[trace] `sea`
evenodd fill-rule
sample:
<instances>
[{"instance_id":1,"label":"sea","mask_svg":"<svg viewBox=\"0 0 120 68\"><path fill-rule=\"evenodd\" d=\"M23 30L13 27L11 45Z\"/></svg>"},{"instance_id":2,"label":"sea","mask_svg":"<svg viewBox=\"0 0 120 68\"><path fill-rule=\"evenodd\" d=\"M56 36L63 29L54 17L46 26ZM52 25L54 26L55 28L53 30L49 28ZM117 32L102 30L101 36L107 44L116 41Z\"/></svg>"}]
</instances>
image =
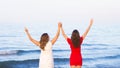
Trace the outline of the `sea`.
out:
<instances>
[{"instance_id":1,"label":"sea","mask_svg":"<svg viewBox=\"0 0 120 68\"><path fill-rule=\"evenodd\" d=\"M50 40L54 37L57 31L57 23L26 23L28 24L22 23L0 23L0 68L38 68L39 66L39 57L41 52L39 47L35 45L31 42L30 41L26 35L24 29L24 27L27 27L30 33L33 38L39 41L42 34L43 33L48 33L50 37ZM83 64L82 68L120 68L120 24L118 23L93 23L93 25L83 43L81 46L83 60ZM70 53L70 48L68 44L64 38L63 37L61 33L58 39L54 45L53 46L54 67L55 68L70 68L69 61ZM89 23L83 24L85 23L63 23L63 27L66 34L70 37L73 30L76 29L80 32L80 35L82 35L87 27Z\"/></svg>"}]
</instances>

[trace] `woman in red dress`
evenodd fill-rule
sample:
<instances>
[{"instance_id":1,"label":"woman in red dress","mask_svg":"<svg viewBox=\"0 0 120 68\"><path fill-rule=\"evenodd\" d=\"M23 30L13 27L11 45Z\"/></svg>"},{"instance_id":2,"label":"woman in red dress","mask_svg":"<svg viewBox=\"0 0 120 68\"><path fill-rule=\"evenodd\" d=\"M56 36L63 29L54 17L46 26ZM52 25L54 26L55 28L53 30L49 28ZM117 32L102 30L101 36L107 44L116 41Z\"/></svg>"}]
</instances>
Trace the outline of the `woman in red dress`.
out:
<instances>
[{"instance_id":1,"label":"woman in red dress","mask_svg":"<svg viewBox=\"0 0 120 68\"><path fill-rule=\"evenodd\" d=\"M70 61L70 67L73 68L82 68L82 58L81 49L81 45L83 41L88 33L93 23L93 18L92 20L91 18L90 23L88 27L85 32L84 32L82 36L81 37L78 31L79 30L73 30L71 37L70 39L65 33L62 27L61 28L62 34L63 36L70 46L71 50Z\"/></svg>"}]
</instances>

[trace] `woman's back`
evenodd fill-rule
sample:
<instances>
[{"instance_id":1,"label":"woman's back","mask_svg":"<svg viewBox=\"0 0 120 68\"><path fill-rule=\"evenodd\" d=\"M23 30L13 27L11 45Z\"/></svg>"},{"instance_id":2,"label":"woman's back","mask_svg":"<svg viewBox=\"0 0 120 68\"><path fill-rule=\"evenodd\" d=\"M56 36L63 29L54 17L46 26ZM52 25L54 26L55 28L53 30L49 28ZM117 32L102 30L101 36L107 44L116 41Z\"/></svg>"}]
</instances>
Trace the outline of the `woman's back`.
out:
<instances>
[{"instance_id":1,"label":"woman's back","mask_svg":"<svg viewBox=\"0 0 120 68\"><path fill-rule=\"evenodd\" d=\"M39 66L40 64L39 68L54 68L53 56L52 51L52 43L49 41L46 45L44 50L41 49L40 59Z\"/></svg>"},{"instance_id":2,"label":"woman's back","mask_svg":"<svg viewBox=\"0 0 120 68\"><path fill-rule=\"evenodd\" d=\"M48 53L52 51L52 43L49 41L48 41L44 49L45 50L41 49L41 52Z\"/></svg>"},{"instance_id":3,"label":"woman's back","mask_svg":"<svg viewBox=\"0 0 120 68\"><path fill-rule=\"evenodd\" d=\"M84 38L80 37L80 43L79 47L75 48L77 47L74 47L74 46L71 39L69 38L67 38L67 41L70 46L71 50L70 61L70 65L82 65L82 58L81 49L81 45L83 41L83 39Z\"/></svg>"},{"instance_id":4,"label":"woman's back","mask_svg":"<svg viewBox=\"0 0 120 68\"><path fill-rule=\"evenodd\" d=\"M80 43L79 47L74 47L74 46L71 39L69 38L67 38L67 41L70 46L72 54L74 52L81 52L81 45L83 41L83 37L80 37Z\"/></svg>"}]
</instances>

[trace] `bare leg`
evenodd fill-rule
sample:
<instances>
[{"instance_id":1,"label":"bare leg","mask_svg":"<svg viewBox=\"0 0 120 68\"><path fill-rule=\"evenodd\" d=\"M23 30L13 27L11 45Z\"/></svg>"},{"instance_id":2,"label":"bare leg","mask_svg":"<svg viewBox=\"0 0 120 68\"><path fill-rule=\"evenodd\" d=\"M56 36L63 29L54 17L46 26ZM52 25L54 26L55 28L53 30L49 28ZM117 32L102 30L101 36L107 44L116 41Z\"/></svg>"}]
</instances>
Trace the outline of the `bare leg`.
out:
<instances>
[{"instance_id":1,"label":"bare leg","mask_svg":"<svg viewBox=\"0 0 120 68\"><path fill-rule=\"evenodd\" d=\"M74 68L77 66L73 65L69 67Z\"/></svg>"},{"instance_id":2,"label":"bare leg","mask_svg":"<svg viewBox=\"0 0 120 68\"><path fill-rule=\"evenodd\" d=\"M76 68L82 68L82 66L76 66Z\"/></svg>"}]
</instances>

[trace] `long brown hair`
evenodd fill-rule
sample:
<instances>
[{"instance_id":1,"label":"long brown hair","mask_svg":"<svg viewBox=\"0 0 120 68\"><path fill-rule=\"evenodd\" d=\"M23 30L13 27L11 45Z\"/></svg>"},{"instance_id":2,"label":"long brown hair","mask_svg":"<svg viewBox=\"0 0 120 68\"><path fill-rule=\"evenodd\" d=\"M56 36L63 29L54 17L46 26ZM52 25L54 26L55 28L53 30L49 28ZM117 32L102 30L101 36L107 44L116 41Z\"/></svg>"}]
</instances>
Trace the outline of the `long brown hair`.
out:
<instances>
[{"instance_id":1,"label":"long brown hair","mask_svg":"<svg viewBox=\"0 0 120 68\"><path fill-rule=\"evenodd\" d=\"M44 46L45 47L47 42L49 41L49 37L47 33L43 33L40 40L40 47L43 51L44 50Z\"/></svg>"},{"instance_id":2,"label":"long brown hair","mask_svg":"<svg viewBox=\"0 0 120 68\"><path fill-rule=\"evenodd\" d=\"M80 35L78 31L79 30L74 29L76 30L73 30L71 37L72 42L75 48L79 47L80 45Z\"/></svg>"}]
</instances>

